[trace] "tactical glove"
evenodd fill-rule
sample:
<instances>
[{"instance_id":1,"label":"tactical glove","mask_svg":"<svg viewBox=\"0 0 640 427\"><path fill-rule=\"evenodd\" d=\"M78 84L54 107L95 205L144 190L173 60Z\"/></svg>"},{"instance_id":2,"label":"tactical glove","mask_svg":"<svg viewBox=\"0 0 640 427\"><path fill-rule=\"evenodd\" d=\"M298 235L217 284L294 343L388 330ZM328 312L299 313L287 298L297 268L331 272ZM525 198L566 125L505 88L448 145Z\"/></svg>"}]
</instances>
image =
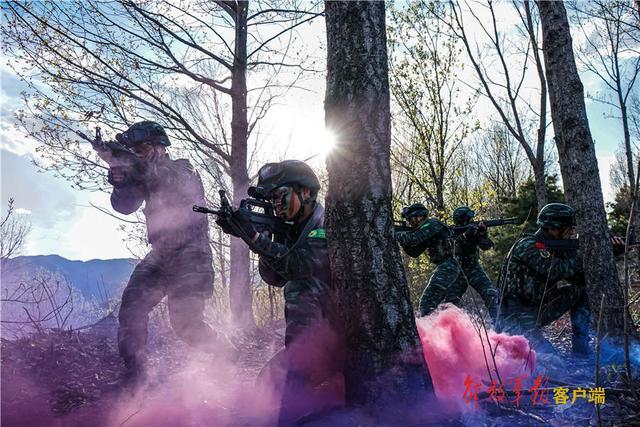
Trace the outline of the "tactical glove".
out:
<instances>
[{"instance_id":1,"label":"tactical glove","mask_svg":"<svg viewBox=\"0 0 640 427\"><path fill-rule=\"evenodd\" d=\"M215 222L221 229L225 234L229 234L235 237L240 237L240 236L234 229L231 225L226 218L218 218Z\"/></svg>"},{"instance_id":2,"label":"tactical glove","mask_svg":"<svg viewBox=\"0 0 640 427\"><path fill-rule=\"evenodd\" d=\"M233 211L231 219L234 223L240 230L240 236L245 242L249 243L253 242L253 240L257 232L253 225L248 218L240 209ZM248 238L249 242L247 242Z\"/></svg>"}]
</instances>

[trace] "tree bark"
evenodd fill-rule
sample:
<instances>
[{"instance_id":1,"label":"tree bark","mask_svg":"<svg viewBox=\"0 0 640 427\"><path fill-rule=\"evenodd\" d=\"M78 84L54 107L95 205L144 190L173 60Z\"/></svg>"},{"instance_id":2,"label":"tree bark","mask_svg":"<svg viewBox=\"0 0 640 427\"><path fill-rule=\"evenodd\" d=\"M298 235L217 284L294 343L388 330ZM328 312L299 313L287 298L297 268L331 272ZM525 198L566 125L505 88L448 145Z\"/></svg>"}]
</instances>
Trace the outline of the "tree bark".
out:
<instances>
[{"instance_id":1,"label":"tree bark","mask_svg":"<svg viewBox=\"0 0 640 427\"><path fill-rule=\"evenodd\" d=\"M327 33L327 90L325 103L326 127L337 134L338 145L327 158L329 185L327 198L326 221L333 282L337 290L337 302L343 322L347 350L345 372L347 404L382 409L388 415L433 396L433 389L421 348L409 295L407 283L393 229L390 157L390 106L385 24L385 6L383 2L340 2L326 1L325 6Z\"/></svg>"},{"instance_id":2,"label":"tree bark","mask_svg":"<svg viewBox=\"0 0 640 427\"><path fill-rule=\"evenodd\" d=\"M233 190L233 202L235 206L239 205L241 199L245 197L249 182L247 170L247 146L248 130L247 107L247 84L246 80L247 64L247 24L248 2L239 1L236 6L235 47L232 75L231 96L232 101L231 150L230 172ZM250 269L249 248L239 239L231 236L230 259L230 275L229 294L232 323L237 327L244 329L255 327L252 304L252 292L250 276Z\"/></svg>"},{"instance_id":3,"label":"tree bark","mask_svg":"<svg viewBox=\"0 0 640 427\"><path fill-rule=\"evenodd\" d=\"M544 162L543 158L539 158L533 166L534 176L534 181L535 189L538 211L547 204L547 199L546 178L545 171Z\"/></svg>"},{"instance_id":4,"label":"tree bark","mask_svg":"<svg viewBox=\"0 0 640 427\"><path fill-rule=\"evenodd\" d=\"M567 202L575 209L580 237L580 244L589 299L592 308L598 307L603 295L605 299L602 328L606 334L618 336L623 335L624 311L623 288L618 280L608 228L595 149L587 119L583 88L576 67L566 10L562 2L546 1L537 1L543 32L543 47L547 79L549 87L550 105L560 165Z\"/></svg>"}]
</instances>

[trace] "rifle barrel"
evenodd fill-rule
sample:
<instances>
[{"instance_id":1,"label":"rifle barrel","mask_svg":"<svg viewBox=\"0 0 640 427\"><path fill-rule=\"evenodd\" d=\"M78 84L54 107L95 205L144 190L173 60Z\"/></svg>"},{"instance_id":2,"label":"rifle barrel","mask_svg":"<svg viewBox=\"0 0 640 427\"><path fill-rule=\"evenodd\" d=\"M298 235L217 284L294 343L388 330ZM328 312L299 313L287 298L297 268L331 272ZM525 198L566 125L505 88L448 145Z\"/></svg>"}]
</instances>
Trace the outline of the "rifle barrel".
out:
<instances>
[{"instance_id":1,"label":"rifle barrel","mask_svg":"<svg viewBox=\"0 0 640 427\"><path fill-rule=\"evenodd\" d=\"M213 210L206 207L195 205L193 205L192 210L195 212L209 214L214 214L220 216L224 214L221 211Z\"/></svg>"}]
</instances>

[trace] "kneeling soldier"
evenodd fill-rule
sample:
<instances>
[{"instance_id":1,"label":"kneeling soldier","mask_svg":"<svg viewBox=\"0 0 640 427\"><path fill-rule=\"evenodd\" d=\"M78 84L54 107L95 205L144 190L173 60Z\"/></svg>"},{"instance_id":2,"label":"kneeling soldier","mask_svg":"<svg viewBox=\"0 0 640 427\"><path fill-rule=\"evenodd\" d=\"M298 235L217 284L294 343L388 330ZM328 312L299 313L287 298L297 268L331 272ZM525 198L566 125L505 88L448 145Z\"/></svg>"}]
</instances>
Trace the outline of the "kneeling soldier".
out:
<instances>
[{"instance_id":1,"label":"kneeling soldier","mask_svg":"<svg viewBox=\"0 0 640 427\"><path fill-rule=\"evenodd\" d=\"M499 312L498 322L503 329L512 333L525 334L537 346L537 350L552 351L554 347L544 338L541 328L560 318L568 310L571 316L573 352L579 354L589 354L589 329L590 313L582 269L581 257L576 250L551 250L545 248L544 240L567 239L573 235L575 225L575 212L571 207L560 203L552 203L543 207L538 215L537 222L540 228L532 235L527 235L517 241L510 251L502 270L500 280L500 289L503 295Z\"/></svg>"}]
</instances>

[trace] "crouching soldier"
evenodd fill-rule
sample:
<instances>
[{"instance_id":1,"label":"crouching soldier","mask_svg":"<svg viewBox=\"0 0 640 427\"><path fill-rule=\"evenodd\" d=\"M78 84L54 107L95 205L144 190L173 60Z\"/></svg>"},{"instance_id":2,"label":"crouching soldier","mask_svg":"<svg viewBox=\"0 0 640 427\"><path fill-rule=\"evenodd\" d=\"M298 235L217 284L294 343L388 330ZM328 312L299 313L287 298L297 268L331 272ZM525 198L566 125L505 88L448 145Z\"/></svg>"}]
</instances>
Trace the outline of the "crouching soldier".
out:
<instances>
[{"instance_id":1,"label":"crouching soldier","mask_svg":"<svg viewBox=\"0 0 640 427\"><path fill-rule=\"evenodd\" d=\"M211 251L208 240L208 218L191 211L191 205L204 203L204 192L200 177L193 169L189 161L184 159L172 160L165 149L171 144L164 128L155 122L143 121L133 125L125 132L116 136L117 141L134 154L134 162L122 163L111 151L95 145L98 155L110 165L108 180L114 187L111 197L112 206L117 212L127 215L133 213L145 202L144 214L147 228L147 237L152 249L135 268L123 293L119 314L118 347L125 366L124 385L133 385L143 378L147 335L148 314L167 295L171 323L176 334L189 344L211 352L229 350L229 343L203 321L204 301L212 296L214 276Z\"/></svg>"},{"instance_id":2,"label":"crouching soldier","mask_svg":"<svg viewBox=\"0 0 640 427\"><path fill-rule=\"evenodd\" d=\"M459 262L465 278L469 285L479 293L492 318L495 316L496 297L497 291L493 284L482 267L479 262L479 250L485 251L492 248L494 244L488 235L487 227L481 222L477 225L469 225L470 221L474 218L475 212L468 207L463 206L455 209L453 213L453 219L455 226L460 227L469 226L465 231L456 232L455 245L455 254Z\"/></svg>"},{"instance_id":3,"label":"crouching soldier","mask_svg":"<svg viewBox=\"0 0 640 427\"><path fill-rule=\"evenodd\" d=\"M298 416L303 415L310 400L314 381L310 361L329 361L335 365L332 369L341 369L335 338L331 329L333 318L331 275L323 222L324 209L316 200L320 184L315 174L306 163L295 160L290 160L265 165L259 170L257 187L251 189L251 194L272 204L275 214L291 225L285 236L279 236L277 243L267 235L256 231L253 225L241 210L234 211L230 220L218 219L222 229L243 239L253 251L259 254L259 272L264 281L273 286L284 287L286 332L285 339L287 371L280 414L280 424L293 423ZM329 376L335 373L327 372Z\"/></svg>"},{"instance_id":4,"label":"crouching soldier","mask_svg":"<svg viewBox=\"0 0 640 427\"><path fill-rule=\"evenodd\" d=\"M498 321L501 328L511 333L523 334L531 340L535 349L539 351L553 351L552 345L544 338L541 328L556 320L569 310L572 327L572 347L574 354L588 354L590 311L583 277L581 257L576 250L551 250L545 247L544 241L559 239L568 239L574 234L575 220L575 212L571 207L560 203L551 203L541 209L536 222L540 228L532 235L527 235L516 242L510 251L503 266L499 283L502 299L498 314Z\"/></svg>"},{"instance_id":5,"label":"crouching soldier","mask_svg":"<svg viewBox=\"0 0 640 427\"><path fill-rule=\"evenodd\" d=\"M416 203L403 209L402 216L412 229L408 231L401 231L396 233L396 238L406 253L412 257L419 257L424 251L428 251L429 259L436 267L421 297L419 305L420 316L424 316L429 314L437 308L439 304L450 302L460 306L462 296L466 290L467 284L462 275L458 262L453 256L452 243L452 231L438 219L428 219L429 211L422 203Z\"/></svg>"}]
</instances>

